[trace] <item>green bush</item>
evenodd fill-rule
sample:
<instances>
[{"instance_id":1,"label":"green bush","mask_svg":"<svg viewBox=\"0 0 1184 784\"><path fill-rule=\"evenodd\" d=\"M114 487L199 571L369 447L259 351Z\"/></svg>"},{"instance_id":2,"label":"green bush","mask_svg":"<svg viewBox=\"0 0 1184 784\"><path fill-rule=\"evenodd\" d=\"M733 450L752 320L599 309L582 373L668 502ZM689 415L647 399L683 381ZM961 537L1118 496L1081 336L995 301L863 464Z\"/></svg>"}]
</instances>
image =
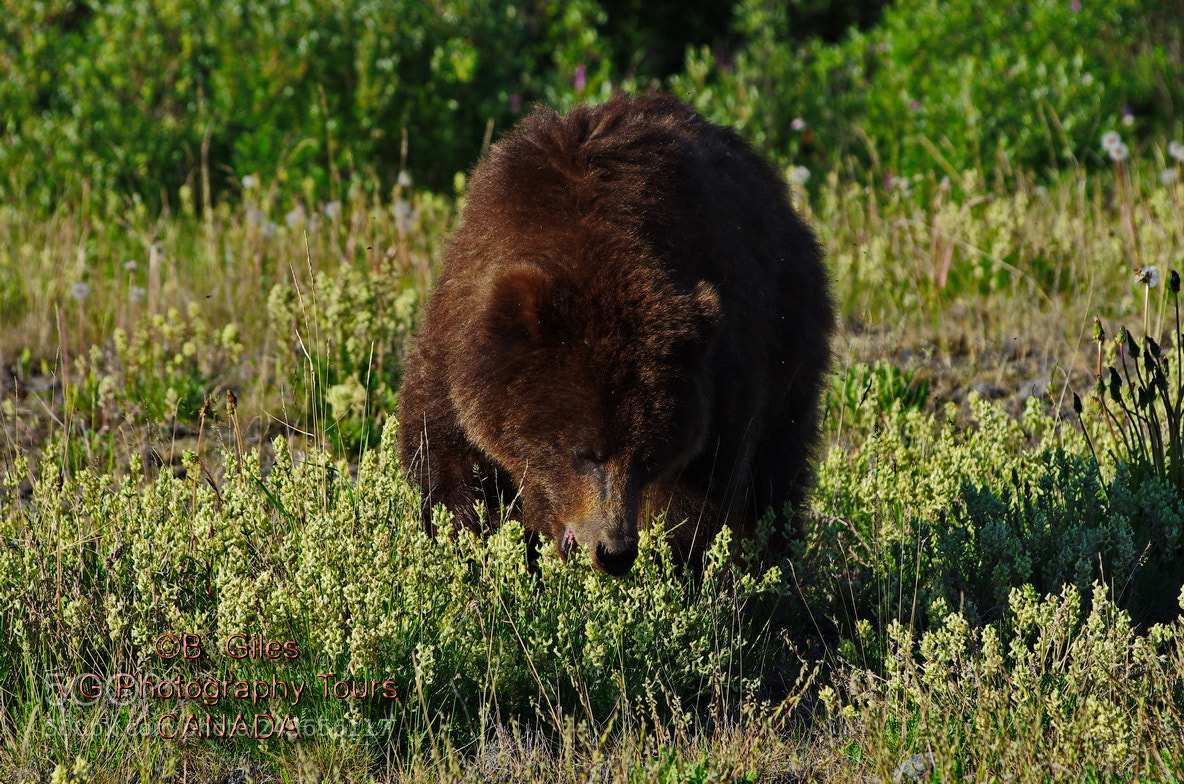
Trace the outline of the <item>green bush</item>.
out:
<instances>
[{"instance_id":1,"label":"green bush","mask_svg":"<svg viewBox=\"0 0 1184 784\"><path fill-rule=\"evenodd\" d=\"M956 424L951 407L943 424L915 409L904 409L899 397L870 429L871 436L848 452L833 449L821 469L816 502L828 512L826 523L811 533L823 575L841 581L830 592L847 605L847 617L931 621L936 606L959 607L974 624L997 618L1012 589L1028 584L1044 595L1069 584L1086 596L1093 581L1104 580L1113 587L1118 603L1141 623L1169 616L1184 576L1184 503L1168 481L1142 478L1121 464L1109 479L1087 453L1083 435L1047 415L1033 398L1018 422L997 406L971 396L968 425Z\"/></svg>"},{"instance_id":2,"label":"green bush","mask_svg":"<svg viewBox=\"0 0 1184 784\"><path fill-rule=\"evenodd\" d=\"M601 13L595 2L482 3L458 0L440 5L408 0L365 0L331 5L310 0L249 2L121 0L99 4L71 1L27 5L9 0L0 27L0 134L0 195L35 197L48 204L87 182L95 189L112 188L167 202L181 183L197 184L204 164L217 188L253 172L313 178L324 187L355 169L371 169L390 182L404 166L425 184L443 189L475 159L490 124L502 129L533 101L573 91L578 68L583 68L584 92L596 91L610 68L607 51L594 30Z\"/></svg>"},{"instance_id":3,"label":"green bush","mask_svg":"<svg viewBox=\"0 0 1184 784\"><path fill-rule=\"evenodd\" d=\"M1137 138L1174 132L1184 91L1177 76L1181 33L1170 12L1147 0L1100 4L1045 1L1020 6L909 0L884 8L879 0L840 5L812 0L742 0L733 8L701 5L662 15L631 0L510 2L363 0L328 5L310 0L214 3L209 0L20 3L6 0L0 20L0 197L31 199L47 206L88 189L138 194L153 204L173 203L183 182L200 194L204 173L216 193L255 173L315 183L321 199L336 198L335 184L357 172L372 172L389 184L405 169L421 184L442 191L475 160L483 144L538 101L562 108L580 100L601 100L617 85L642 89L670 73L691 46L670 87L716 120L737 125L760 145L811 168L832 168L852 154L894 177L932 171L953 175L968 168L1041 167L1096 158L1096 139L1131 110Z\"/></svg>"},{"instance_id":4,"label":"green bush","mask_svg":"<svg viewBox=\"0 0 1184 784\"><path fill-rule=\"evenodd\" d=\"M1044 595L1054 593L1063 585L1072 585L1085 596L1094 580L1106 580L1120 605L1137 621L1143 624L1176 616L1174 597L1184 579L1184 503L1171 485L1159 478L1137 480L1124 465L1107 485L1092 459L1072 456L1056 449L1042 454L1030 477L1016 475L993 490L967 484L954 508L923 529L923 538L933 543L934 584L951 607L957 601L968 613L994 617L1005 604L1010 589L1028 584Z\"/></svg>"},{"instance_id":5,"label":"green bush","mask_svg":"<svg viewBox=\"0 0 1184 784\"><path fill-rule=\"evenodd\" d=\"M1102 132L1118 127L1128 108L1137 134L1164 134L1175 129L1184 89L1177 77L1179 26L1154 24L1156 4L1141 0L1120 0L1114 3L1073 3L1048 0L1022 5L905 0L886 9L881 24L865 31L856 30L835 45L814 41L795 46L790 15L783 4L760 0L745 0L737 13L737 25L747 42L730 65L720 65L706 48L689 54L685 74L672 81L674 89L718 121L738 123L747 135L799 163L827 170L849 155L876 165L883 176L938 171L954 179L966 169L1041 168L1098 160L1097 141Z\"/></svg>"}]
</instances>

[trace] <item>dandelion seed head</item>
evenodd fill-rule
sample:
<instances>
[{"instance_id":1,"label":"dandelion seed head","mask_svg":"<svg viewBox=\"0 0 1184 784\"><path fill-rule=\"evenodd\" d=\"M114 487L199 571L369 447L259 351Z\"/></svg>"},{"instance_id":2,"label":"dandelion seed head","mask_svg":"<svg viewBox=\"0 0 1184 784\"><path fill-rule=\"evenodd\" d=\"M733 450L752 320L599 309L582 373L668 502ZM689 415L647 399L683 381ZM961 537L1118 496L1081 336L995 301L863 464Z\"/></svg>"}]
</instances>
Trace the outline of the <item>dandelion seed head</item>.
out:
<instances>
[{"instance_id":1,"label":"dandelion seed head","mask_svg":"<svg viewBox=\"0 0 1184 784\"><path fill-rule=\"evenodd\" d=\"M137 286L132 286L129 293L131 302L135 304L139 304L145 299L147 292L145 288Z\"/></svg>"},{"instance_id":2,"label":"dandelion seed head","mask_svg":"<svg viewBox=\"0 0 1184 784\"><path fill-rule=\"evenodd\" d=\"M1117 162L1125 161L1129 155L1129 148L1125 144L1121 142L1108 150L1111 159Z\"/></svg>"},{"instance_id":3,"label":"dandelion seed head","mask_svg":"<svg viewBox=\"0 0 1184 784\"><path fill-rule=\"evenodd\" d=\"M788 173L788 179L791 184L797 186L802 186L810 179L811 173L808 168L801 166L795 166L790 169Z\"/></svg>"},{"instance_id":4,"label":"dandelion seed head","mask_svg":"<svg viewBox=\"0 0 1184 784\"><path fill-rule=\"evenodd\" d=\"M342 202L338 200L328 202L324 205L323 210L324 215L331 220L336 220L340 216L342 207Z\"/></svg>"},{"instance_id":5,"label":"dandelion seed head","mask_svg":"<svg viewBox=\"0 0 1184 784\"><path fill-rule=\"evenodd\" d=\"M1184 143L1174 140L1168 143L1168 152L1169 156L1183 163L1184 163Z\"/></svg>"},{"instance_id":6,"label":"dandelion seed head","mask_svg":"<svg viewBox=\"0 0 1184 784\"><path fill-rule=\"evenodd\" d=\"M134 260L128 260L124 262L123 267L126 271L130 272L134 272L137 268L137 262Z\"/></svg>"},{"instance_id":7,"label":"dandelion seed head","mask_svg":"<svg viewBox=\"0 0 1184 784\"><path fill-rule=\"evenodd\" d=\"M1156 287L1160 281L1160 274L1158 268L1154 266L1145 266L1136 271L1135 276L1136 282L1151 288Z\"/></svg>"},{"instance_id":8,"label":"dandelion seed head","mask_svg":"<svg viewBox=\"0 0 1184 784\"><path fill-rule=\"evenodd\" d=\"M72 297L79 302L83 302L89 297L91 289L89 285L84 282L79 282L72 285L70 291Z\"/></svg>"},{"instance_id":9,"label":"dandelion seed head","mask_svg":"<svg viewBox=\"0 0 1184 784\"><path fill-rule=\"evenodd\" d=\"M401 232L408 232L419 216L418 210L412 209L409 203L399 198L392 207L392 210L396 220L396 227Z\"/></svg>"},{"instance_id":10,"label":"dandelion seed head","mask_svg":"<svg viewBox=\"0 0 1184 784\"><path fill-rule=\"evenodd\" d=\"M798 132L802 132L808 127L806 121L800 117L795 117L791 122L790 126L793 131Z\"/></svg>"},{"instance_id":11,"label":"dandelion seed head","mask_svg":"<svg viewBox=\"0 0 1184 784\"><path fill-rule=\"evenodd\" d=\"M1162 170L1159 175L1159 179L1162 185L1169 186L1177 182L1179 175L1178 169L1174 167L1169 167Z\"/></svg>"},{"instance_id":12,"label":"dandelion seed head","mask_svg":"<svg viewBox=\"0 0 1184 784\"><path fill-rule=\"evenodd\" d=\"M241 181L243 189L248 190L252 190L258 186L258 179L253 175L245 175Z\"/></svg>"},{"instance_id":13,"label":"dandelion seed head","mask_svg":"<svg viewBox=\"0 0 1184 784\"><path fill-rule=\"evenodd\" d=\"M398 175L397 179L397 183L400 187L405 189L410 187L412 183L412 179L410 173L405 170L401 170Z\"/></svg>"},{"instance_id":14,"label":"dandelion seed head","mask_svg":"<svg viewBox=\"0 0 1184 784\"><path fill-rule=\"evenodd\" d=\"M900 193L907 195L911 193L913 183L910 177L906 175L894 176L890 174L886 176L886 186L889 191Z\"/></svg>"},{"instance_id":15,"label":"dandelion seed head","mask_svg":"<svg viewBox=\"0 0 1184 784\"><path fill-rule=\"evenodd\" d=\"M1121 135L1115 131L1109 131L1101 136L1101 145L1104 150L1109 151L1113 148L1122 143Z\"/></svg>"},{"instance_id":16,"label":"dandelion seed head","mask_svg":"<svg viewBox=\"0 0 1184 784\"><path fill-rule=\"evenodd\" d=\"M296 207L285 214L285 222L289 229L295 229L304 223L304 213L302 208Z\"/></svg>"}]
</instances>

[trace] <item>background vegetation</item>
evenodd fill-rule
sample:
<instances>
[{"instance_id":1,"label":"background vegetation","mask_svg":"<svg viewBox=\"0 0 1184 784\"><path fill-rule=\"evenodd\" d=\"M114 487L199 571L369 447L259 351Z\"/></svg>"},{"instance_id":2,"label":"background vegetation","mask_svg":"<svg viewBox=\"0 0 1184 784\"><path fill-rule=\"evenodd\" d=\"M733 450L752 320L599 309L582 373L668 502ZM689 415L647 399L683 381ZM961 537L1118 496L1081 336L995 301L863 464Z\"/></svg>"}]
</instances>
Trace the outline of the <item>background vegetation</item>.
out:
<instances>
[{"instance_id":1,"label":"background vegetation","mask_svg":"<svg viewBox=\"0 0 1184 784\"><path fill-rule=\"evenodd\" d=\"M448 190L486 144L536 102L559 106L606 95L612 88L644 89L666 85L717 120L734 124L774 154L815 169L875 163L894 176L1005 167L1039 171L1098 161L1096 138L1121 121L1136 140L1155 140L1176 128L1181 108L1179 1L1128 0L981 5L910 0L891 5L875 0L849 4L779 0L679 4L677 14L660 4L610 0L422 3L417 0L358 0L354 2L163 2L147 0L19 2L6 0L0 61L0 195L49 205L62 198L78 202L80 186L176 206L183 185L204 199L232 190L248 175L282 173L297 191L310 188L324 201L340 196L342 179L393 183L401 170L435 190Z\"/></svg>"},{"instance_id":2,"label":"background vegetation","mask_svg":"<svg viewBox=\"0 0 1184 784\"><path fill-rule=\"evenodd\" d=\"M5 1L0 19L0 694L0 780L7 782L244 781L1172 781L1184 778L1184 385L1178 275L1184 256L1184 164L1180 3L764 2L658 4L629 1L265 3ZM558 107L648 88L668 89L751 138L785 169L793 200L824 238L842 315L818 484L794 560L738 571L731 556L751 545L718 539L701 580L680 574L655 533L630 578L615 581L546 553L530 572L519 526L489 536L426 539L392 451L402 352L432 285L472 162L537 101ZM268 711L297 715L302 738L164 741L154 735L161 714L233 716L249 703L64 697L61 677L125 672L213 679L390 679L396 697L265 702ZM169 631L296 640L302 655L290 665L211 658L186 664L157 658L154 640Z\"/></svg>"}]
</instances>

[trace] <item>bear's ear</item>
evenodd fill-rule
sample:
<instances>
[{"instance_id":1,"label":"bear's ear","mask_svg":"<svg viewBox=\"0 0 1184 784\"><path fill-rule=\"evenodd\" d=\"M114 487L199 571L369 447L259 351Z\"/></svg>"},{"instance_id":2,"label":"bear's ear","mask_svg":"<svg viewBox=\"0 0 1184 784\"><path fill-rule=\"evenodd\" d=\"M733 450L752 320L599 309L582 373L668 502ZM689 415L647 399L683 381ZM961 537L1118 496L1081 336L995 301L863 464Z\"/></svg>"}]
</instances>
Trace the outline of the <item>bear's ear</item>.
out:
<instances>
[{"instance_id":1,"label":"bear's ear","mask_svg":"<svg viewBox=\"0 0 1184 784\"><path fill-rule=\"evenodd\" d=\"M717 333L722 315L722 309L718 293L715 287L705 281L699 281L691 293L684 295L686 306L681 326L672 346L672 354L675 359L688 365L695 365L700 361Z\"/></svg>"},{"instance_id":2,"label":"bear's ear","mask_svg":"<svg viewBox=\"0 0 1184 784\"><path fill-rule=\"evenodd\" d=\"M706 346L713 338L721 320L722 310L719 296L716 288L706 281L701 281L696 284L695 289L691 296L693 320L700 345Z\"/></svg>"},{"instance_id":3,"label":"bear's ear","mask_svg":"<svg viewBox=\"0 0 1184 784\"><path fill-rule=\"evenodd\" d=\"M543 270L533 265L521 265L500 271L494 279L486 313L486 322L491 335L495 340L525 347L535 346L542 338L542 323L552 282Z\"/></svg>"}]
</instances>

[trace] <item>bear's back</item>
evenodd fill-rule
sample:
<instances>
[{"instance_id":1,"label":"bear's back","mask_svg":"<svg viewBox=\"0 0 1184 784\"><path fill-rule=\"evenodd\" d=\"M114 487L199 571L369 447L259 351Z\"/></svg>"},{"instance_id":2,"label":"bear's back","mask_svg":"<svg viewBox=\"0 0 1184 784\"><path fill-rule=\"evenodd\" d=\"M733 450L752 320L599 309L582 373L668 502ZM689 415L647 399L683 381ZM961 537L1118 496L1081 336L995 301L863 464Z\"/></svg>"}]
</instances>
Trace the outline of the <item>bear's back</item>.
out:
<instances>
[{"instance_id":1,"label":"bear's back","mask_svg":"<svg viewBox=\"0 0 1184 784\"><path fill-rule=\"evenodd\" d=\"M599 106L581 106L562 116L544 108L536 111L511 135L500 142L474 171L464 218L448 261L471 275L491 259L517 255L530 263L565 266L567 274L612 274L602 264L653 264L688 286L701 279L720 287L725 302L735 295L737 307L760 306L750 300L753 294L797 297L803 277L823 281L821 254L811 234L790 207L784 182L762 156L732 130L711 124L690 108L667 96L651 95L634 98L617 97ZM574 256L571 249L597 246L609 252Z\"/></svg>"}]
</instances>

